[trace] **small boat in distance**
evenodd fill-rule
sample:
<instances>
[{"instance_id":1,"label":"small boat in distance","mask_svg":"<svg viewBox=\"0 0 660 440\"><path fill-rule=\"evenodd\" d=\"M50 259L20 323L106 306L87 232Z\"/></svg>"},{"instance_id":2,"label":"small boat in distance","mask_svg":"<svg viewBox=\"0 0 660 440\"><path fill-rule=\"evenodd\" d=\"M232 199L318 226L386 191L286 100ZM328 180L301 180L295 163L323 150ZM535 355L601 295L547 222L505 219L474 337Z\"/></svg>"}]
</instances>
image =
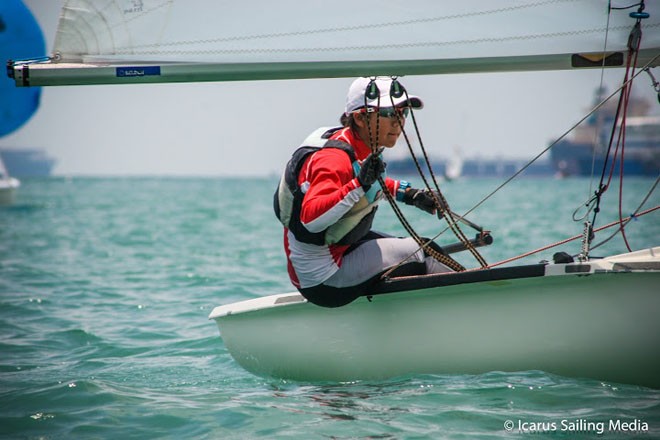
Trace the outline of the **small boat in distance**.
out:
<instances>
[{"instance_id":1,"label":"small boat in distance","mask_svg":"<svg viewBox=\"0 0 660 440\"><path fill-rule=\"evenodd\" d=\"M452 155L446 163L444 174L444 179L447 181L455 180L461 177L463 170L463 160L459 146L455 146L452 151Z\"/></svg>"},{"instance_id":2,"label":"small boat in distance","mask_svg":"<svg viewBox=\"0 0 660 440\"><path fill-rule=\"evenodd\" d=\"M10 176L7 170L1 156L0 158L0 205L7 205L13 203L15 196L16 191L20 185L20 181L15 178Z\"/></svg>"}]
</instances>

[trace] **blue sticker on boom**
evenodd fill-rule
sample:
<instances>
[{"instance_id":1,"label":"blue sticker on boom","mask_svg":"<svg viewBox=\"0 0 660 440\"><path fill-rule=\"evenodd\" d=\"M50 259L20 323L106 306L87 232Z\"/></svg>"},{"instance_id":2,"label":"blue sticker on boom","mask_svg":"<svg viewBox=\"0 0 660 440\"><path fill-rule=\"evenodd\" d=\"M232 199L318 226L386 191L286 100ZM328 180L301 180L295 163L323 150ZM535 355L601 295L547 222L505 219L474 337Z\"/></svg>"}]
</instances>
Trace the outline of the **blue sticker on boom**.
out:
<instances>
[{"instance_id":1,"label":"blue sticker on boom","mask_svg":"<svg viewBox=\"0 0 660 440\"><path fill-rule=\"evenodd\" d=\"M156 76L160 76L160 66L138 66L136 67L120 67L116 68L116 77L131 77Z\"/></svg>"}]
</instances>

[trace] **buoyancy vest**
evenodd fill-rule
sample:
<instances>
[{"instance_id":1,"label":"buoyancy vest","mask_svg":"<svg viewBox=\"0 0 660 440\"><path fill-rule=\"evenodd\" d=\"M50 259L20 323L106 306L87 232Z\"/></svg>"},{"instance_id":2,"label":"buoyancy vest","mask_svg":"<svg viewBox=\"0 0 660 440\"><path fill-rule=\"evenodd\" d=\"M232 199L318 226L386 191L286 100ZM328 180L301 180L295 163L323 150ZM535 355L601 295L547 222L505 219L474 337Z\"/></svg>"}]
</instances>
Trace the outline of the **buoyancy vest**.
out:
<instances>
[{"instance_id":1,"label":"buoyancy vest","mask_svg":"<svg viewBox=\"0 0 660 440\"><path fill-rule=\"evenodd\" d=\"M359 174L360 166L351 145L342 141L330 139L321 146L305 145L298 148L293 154L286 166L274 195L274 211L281 223L292 232L297 240L304 243L319 245L328 245L332 244L347 245L353 244L361 239L370 231L377 208L379 185L373 185L369 192L364 196L337 222L323 231L317 232L311 232L300 222L300 213L305 192L298 183L298 178L302 167L309 156L324 148L334 148L342 150L349 156L355 177ZM324 137L329 137L335 130L325 132Z\"/></svg>"}]
</instances>

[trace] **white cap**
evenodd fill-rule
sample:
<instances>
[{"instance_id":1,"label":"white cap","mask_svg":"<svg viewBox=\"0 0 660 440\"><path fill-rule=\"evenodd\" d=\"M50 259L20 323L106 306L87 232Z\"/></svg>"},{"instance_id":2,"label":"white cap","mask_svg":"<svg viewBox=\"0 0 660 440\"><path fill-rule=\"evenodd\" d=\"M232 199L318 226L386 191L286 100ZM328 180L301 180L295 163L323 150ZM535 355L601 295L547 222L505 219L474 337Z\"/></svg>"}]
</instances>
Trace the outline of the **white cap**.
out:
<instances>
[{"instance_id":1,"label":"white cap","mask_svg":"<svg viewBox=\"0 0 660 440\"><path fill-rule=\"evenodd\" d=\"M350 87L347 95L345 113L347 114L365 106L365 93L368 86L371 81L370 77L363 77L355 80ZM390 97L390 88L393 81L390 77L376 77L375 81L380 93L380 107L392 107L392 101L395 106L406 102L406 93L397 98ZM419 97L412 95L408 95L412 109L423 109L423 102ZM367 106L374 107L379 105L378 96L374 99L366 99Z\"/></svg>"}]
</instances>

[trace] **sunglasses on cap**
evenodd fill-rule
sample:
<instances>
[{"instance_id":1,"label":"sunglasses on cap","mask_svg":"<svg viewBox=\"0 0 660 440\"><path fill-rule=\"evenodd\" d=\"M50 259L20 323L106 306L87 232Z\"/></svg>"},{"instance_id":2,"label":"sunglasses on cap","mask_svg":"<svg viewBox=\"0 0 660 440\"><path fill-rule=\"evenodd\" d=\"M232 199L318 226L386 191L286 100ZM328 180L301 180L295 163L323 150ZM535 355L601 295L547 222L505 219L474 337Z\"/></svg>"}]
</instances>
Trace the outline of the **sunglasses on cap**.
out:
<instances>
[{"instance_id":1,"label":"sunglasses on cap","mask_svg":"<svg viewBox=\"0 0 660 440\"><path fill-rule=\"evenodd\" d=\"M406 118L409 114L409 107L381 107L377 109L373 107L369 107L367 108L363 108L358 110L359 113L373 113L377 112L380 117L394 119Z\"/></svg>"}]
</instances>

